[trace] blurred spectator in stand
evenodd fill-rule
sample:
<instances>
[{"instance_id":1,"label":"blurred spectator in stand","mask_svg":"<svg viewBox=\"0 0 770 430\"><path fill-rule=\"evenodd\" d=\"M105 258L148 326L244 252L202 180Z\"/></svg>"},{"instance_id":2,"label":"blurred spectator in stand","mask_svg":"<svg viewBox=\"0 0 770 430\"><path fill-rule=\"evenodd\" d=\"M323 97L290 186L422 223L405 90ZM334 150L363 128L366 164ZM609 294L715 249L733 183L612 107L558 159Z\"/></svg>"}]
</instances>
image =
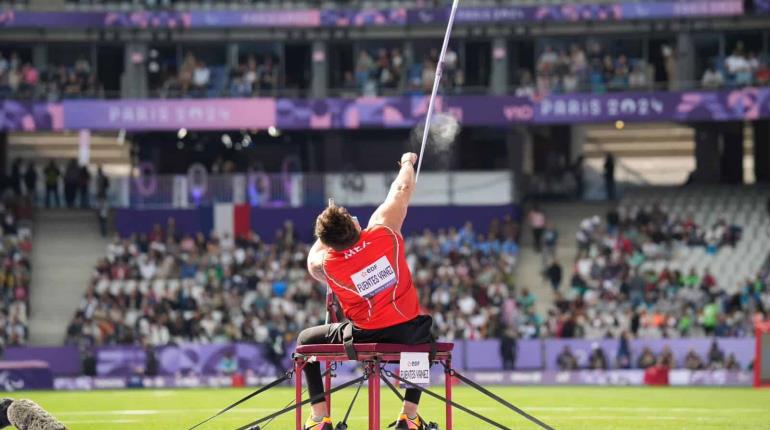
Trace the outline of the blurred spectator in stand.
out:
<instances>
[{"instance_id":1,"label":"blurred spectator in stand","mask_svg":"<svg viewBox=\"0 0 770 430\"><path fill-rule=\"evenodd\" d=\"M87 165L82 165L84 166L80 166L78 174L78 187L77 189L79 197L80 202L80 206L82 209L86 209L90 208L90 190L91 174L89 170Z\"/></svg>"},{"instance_id":2,"label":"blurred spectator in stand","mask_svg":"<svg viewBox=\"0 0 770 430\"><path fill-rule=\"evenodd\" d=\"M637 361L637 367L641 369L646 369L655 365L656 363L656 357L652 352L649 347L644 347Z\"/></svg>"},{"instance_id":3,"label":"blurred spectator in stand","mask_svg":"<svg viewBox=\"0 0 770 430\"><path fill-rule=\"evenodd\" d=\"M277 68L275 67L273 58L271 55L267 55L263 63L258 67L259 85L260 94L269 94L269 92L274 90L279 86Z\"/></svg>"},{"instance_id":4,"label":"blurred spectator in stand","mask_svg":"<svg viewBox=\"0 0 770 430\"><path fill-rule=\"evenodd\" d=\"M47 208L52 206L55 207L60 207L59 185L59 181L61 174L59 168L53 160L50 160L44 171L45 178L46 192L45 198L46 202L45 204Z\"/></svg>"},{"instance_id":5,"label":"blurred spectator in stand","mask_svg":"<svg viewBox=\"0 0 770 430\"><path fill-rule=\"evenodd\" d=\"M664 367L670 369L675 367L676 365L672 352L668 345L665 345L659 357L659 364Z\"/></svg>"},{"instance_id":6,"label":"blurred spectator in stand","mask_svg":"<svg viewBox=\"0 0 770 430\"><path fill-rule=\"evenodd\" d=\"M577 359L573 354L569 346L565 345L562 350L557 357L557 364L560 370L565 371L573 370L577 370L578 366Z\"/></svg>"},{"instance_id":7,"label":"blurred spectator in stand","mask_svg":"<svg viewBox=\"0 0 770 430\"><path fill-rule=\"evenodd\" d=\"M628 61L626 56L621 54L618 58L614 68L614 74L611 81L610 88L613 90L626 90L629 86L629 75L630 73Z\"/></svg>"},{"instance_id":8,"label":"blurred spectator in stand","mask_svg":"<svg viewBox=\"0 0 770 430\"><path fill-rule=\"evenodd\" d=\"M556 259L552 259L547 267L544 272L545 276L548 280L554 292L558 291L561 285L562 279L562 267Z\"/></svg>"},{"instance_id":9,"label":"blurred spectator in stand","mask_svg":"<svg viewBox=\"0 0 770 430\"><path fill-rule=\"evenodd\" d=\"M604 166L604 177L606 196L607 200L615 200L616 196L615 191L615 159L613 153L607 153L605 157Z\"/></svg>"},{"instance_id":10,"label":"blurred spectator in stand","mask_svg":"<svg viewBox=\"0 0 770 430\"><path fill-rule=\"evenodd\" d=\"M619 345L616 358L616 364L617 368L622 369L629 369L631 366L631 353L630 349L629 340L630 336L628 332L624 331L620 338Z\"/></svg>"},{"instance_id":11,"label":"blurred spectator in stand","mask_svg":"<svg viewBox=\"0 0 770 430\"><path fill-rule=\"evenodd\" d=\"M430 57L426 57L423 62L422 77L422 89L423 93L431 93L435 76L436 70L436 62L431 59Z\"/></svg>"},{"instance_id":12,"label":"blurred spectator in stand","mask_svg":"<svg viewBox=\"0 0 770 430\"><path fill-rule=\"evenodd\" d=\"M100 203L101 201L107 200L110 183L109 179L104 173L101 165L97 167L96 186L96 196Z\"/></svg>"},{"instance_id":13,"label":"blurred spectator in stand","mask_svg":"<svg viewBox=\"0 0 770 430\"><path fill-rule=\"evenodd\" d=\"M235 97L249 97L252 93L252 88L250 84L245 81L244 74L244 70L243 66L242 66L232 72L230 77L229 94Z\"/></svg>"},{"instance_id":14,"label":"blurred spectator in stand","mask_svg":"<svg viewBox=\"0 0 770 430\"><path fill-rule=\"evenodd\" d=\"M187 95L193 87L193 75L198 63L194 55L188 51L179 70L178 81L179 90L182 95Z\"/></svg>"},{"instance_id":15,"label":"blurred spectator in stand","mask_svg":"<svg viewBox=\"0 0 770 430\"><path fill-rule=\"evenodd\" d=\"M217 365L218 372L224 375L232 375L238 371L238 365L237 361L234 356L233 352L228 351L222 357Z\"/></svg>"},{"instance_id":16,"label":"blurred spectator in stand","mask_svg":"<svg viewBox=\"0 0 770 430\"><path fill-rule=\"evenodd\" d=\"M506 328L500 339L500 352L503 364L503 370L515 370L515 366L517 355L517 343L515 330L511 328Z\"/></svg>"},{"instance_id":17,"label":"blurred spectator in stand","mask_svg":"<svg viewBox=\"0 0 770 430\"><path fill-rule=\"evenodd\" d=\"M752 84L752 72L750 63L744 52L743 43L739 42L736 46L731 55L726 58L725 62L725 66L727 70L728 78L729 83L735 86L746 86Z\"/></svg>"},{"instance_id":18,"label":"blurred spectator in stand","mask_svg":"<svg viewBox=\"0 0 770 430\"><path fill-rule=\"evenodd\" d=\"M97 214L100 228L100 233L102 237L107 237L108 233L109 204L109 201L106 199L99 199L98 204L98 210Z\"/></svg>"},{"instance_id":19,"label":"blurred spectator in stand","mask_svg":"<svg viewBox=\"0 0 770 430\"><path fill-rule=\"evenodd\" d=\"M694 351L691 347L685 357L684 363L684 367L689 370L703 370L704 366L703 362L699 355Z\"/></svg>"},{"instance_id":20,"label":"blurred spectator in stand","mask_svg":"<svg viewBox=\"0 0 770 430\"><path fill-rule=\"evenodd\" d=\"M66 206L69 208L74 208L80 174L76 159L71 159L67 164L64 175L64 191Z\"/></svg>"},{"instance_id":21,"label":"blurred spectator in stand","mask_svg":"<svg viewBox=\"0 0 770 430\"><path fill-rule=\"evenodd\" d=\"M34 206L37 202L37 187L38 175L36 167L34 162L30 161L27 165L24 175L24 180L26 195Z\"/></svg>"},{"instance_id":22,"label":"blurred spectator in stand","mask_svg":"<svg viewBox=\"0 0 770 430\"><path fill-rule=\"evenodd\" d=\"M38 70L29 63L25 63L21 70L21 80L20 91L24 97L30 97L34 96L35 89L39 83L39 74Z\"/></svg>"},{"instance_id":23,"label":"blurred spectator in stand","mask_svg":"<svg viewBox=\"0 0 770 430\"><path fill-rule=\"evenodd\" d=\"M702 77L701 82L702 87L706 89L717 89L722 87L724 83L724 78L721 71L716 67L715 63L712 59L709 64Z\"/></svg>"},{"instance_id":24,"label":"blurred spectator in stand","mask_svg":"<svg viewBox=\"0 0 770 430\"><path fill-rule=\"evenodd\" d=\"M361 50L358 58L356 62L356 67L355 76L358 87L363 91L364 95L371 95L377 91L373 88L370 87L374 85L371 83L371 71L374 66L374 62L369 54L366 50Z\"/></svg>"},{"instance_id":25,"label":"blurred spectator in stand","mask_svg":"<svg viewBox=\"0 0 770 430\"><path fill-rule=\"evenodd\" d=\"M145 360L144 375L146 376L153 377L158 375L159 367L159 362L155 350L153 346L149 344L144 346L145 354Z\"/></svg>"},{"instance_id":26,"label":"blurred spectator in stand","mask_svg":"<svg viewBox=\"0 0 770 430\"><path fill-rule=\"evenodd\" d=\"M593 343L591 347L592 349L591 353L589 357L589 361L588 368L594 370L604 370L608 369L608 362L605 354L603 350L598 343Z\"/></svg>"},{"instance_id":27,"label":"blurred spectator in stand","mask_svg":"<svg viewBox=\"0 0 770 430\"><path fill-rule=\"evenodd\" d=\"M9 179L10 184L11 188L16 196L21 196L22 178L22 174L21 170L22 160L16 157L13 162L11 167L11 171Z\"/></svg>"},{"instance_id":28,"label":"blurred spectator in stand","mask_svg":"<svg viewBox=\"0 0 770 430\"><path fill-rule=\"evenodd\" d=\"M554 258L556 253L559 235L558 230L554 227L552 223L548 222L544 231L543 235L544 255L544 260L542 261L547 261L547 258Z\"/></svg>"},{"instance_id":29,"label":"blurred spectator in stand","mask_svg":"<svg viewBox=\"0 0 770 430\"><path fill-rule=\"evenodd\" d=\"M342 87L342 95L346 97L355 97L359 95L358 89L353 72L349 70L344 72Z\"/></svg>"},{"instance_id":30,"label":"blurred spectator in stand","mask_svg":"<svg viewBox=\"0 0 770 430\"><path fill-rule=\"evenodd\" d=\"M736 357L734 353L730 353L727 358L726 363L725 361L724 368L727 370L736 371L741 370L741 366L740 365L737 361Z\"/></svg>"},{"instance_id":31,"label":"blurred spectator in stand","mask_svg":"<svg viewBox=\"0 0 770 430\"><path fill-rule=\"evenodd\" d=\"M544 212L540 209L538 205L535 205L531 210L528 217L529 219L529 223L533 232L533 242L536 252L541 252L543 241L543 235L546 224L546 217Z\"/></svg>"},{"instance_id":32,"label":"blurred spectator in stand","mask_svg":"<svg viewBox=\"0 0 770 430\"><path fill-rule=\"evenodd\" d=\"M454 86L455 82L457 78L458 71L458 56L456 51L449 45L445 54L444 62L444 66L441 72L446 74L446 80L442 79L441 84L451 90Z\"/></svg>"},{"instance_id":33,"label":"blurred spectator in stand","mask_svg":"<svg viewBox=\"0 0 770 430\"><path fill-rule=\"evenodd\" d=\"M205 97L210 84L211 73L209 69L204 61L198 61L194 69L193 73L192 84L195 97Z\"/></svg>"},{"instance_id":34,"label":"blurred spectator in stand","mask_svg":"<svg viewBox=\"0 0 770 430\"><path fill-rule=\"evenodd\" d=\"M664 67L666 74L667 90L677 90L677 81L678 77L677 70L677 56L676 49L666 44L661 46L662 55L664 59Z\"/></svg>"},{"instance_id":35,"label":"blurred spectator in stand","mask_svg":"<svg viewBox=\"0 0 770 430\"><path fill-rule=\"evenodd\" d=\"M97 376L97 363L96 356L91 348L84 348L82 355L82 373L83 375L92 377Z\"/></svg>"},{"instance_id":36,"label":"blurred spectator in stand","mask_svg":"<svg viewBox=\"0 0 770 430\"><path fill-rule=\"evenodd\" d=\"M713 340L708 353L708 367L711 369L719 369L724 367L725 359L724 353L719 347L716 341L717 340Z\"/></svg>"},{"instance_id":37,"label":"blurred spectator in stand","mask_svg":"<svg viewBox=\"0 0 770 430\"><path fill-rule=\"evenodd\" d=\"M628 78L629 88L632 89L649 89L649 73L648 69L647 64L644 60L638 59L633 65L630 73Z\"/></svg>"},{"instance_id":38,"label":"blurred spectator in stand","mask_svg":"<svg viewBox=\"0 0 770 430\"><path fill-rule=\"evenodd\" d=\"M585 158L583 154L580 154L570 166L570 170L573 176L575 183L575 197L579 199L583 199L584 187L584 162Z\"/></svg>"},{"instance_id":39,"label":"blurred spectator in stand","mask_svg":"<svg viewBox=\"0 0 770 430\"><path fill-rule=\"evenodd\" d=\"M535 95L536 89L533 81L532 74L527 70L523 69L519 71L519 80L515 95L518 97L531 97Z\"/></svg>"}]
</instances>

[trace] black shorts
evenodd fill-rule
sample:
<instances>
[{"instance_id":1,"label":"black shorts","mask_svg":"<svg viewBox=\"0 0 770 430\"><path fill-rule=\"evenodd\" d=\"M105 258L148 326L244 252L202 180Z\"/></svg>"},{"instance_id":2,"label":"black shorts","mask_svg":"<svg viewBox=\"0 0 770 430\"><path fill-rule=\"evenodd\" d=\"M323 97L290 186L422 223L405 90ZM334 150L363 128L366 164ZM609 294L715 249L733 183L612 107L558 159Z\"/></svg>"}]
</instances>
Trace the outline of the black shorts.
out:
<instances>
[{"instance_id":1,"label":"black shorts","mask_svg":"<svg viewBox=\"0 0 770 430\"><path fill-rule=\"evenodd\" d=\"M352 333L354 343L384 343L407 344L422 344L434 342L432 334L432 317L428 315L421 315L409 321L381 329L370 330L358 328L353 325ZM304 330L298 336L297 345L324 344L343 344L344 330L352 322L343 322L311 327Z\"/></svg>"}]
</instances>

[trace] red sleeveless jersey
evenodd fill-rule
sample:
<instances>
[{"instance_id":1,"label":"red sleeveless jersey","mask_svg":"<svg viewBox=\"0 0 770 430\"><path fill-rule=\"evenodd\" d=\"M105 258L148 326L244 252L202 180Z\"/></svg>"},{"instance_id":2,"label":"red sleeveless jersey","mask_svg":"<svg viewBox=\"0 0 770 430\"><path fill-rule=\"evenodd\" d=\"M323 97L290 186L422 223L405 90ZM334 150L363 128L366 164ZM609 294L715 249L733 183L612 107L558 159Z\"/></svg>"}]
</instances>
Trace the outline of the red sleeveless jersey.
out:
<instances>
[{"instance_id":1,"label":"red sleeveless jersey","mask_svg":"<svg viewBox=\"0 0 770 430\"><path fill-rule=\"evenodd\" d=\"M412 320L420 314L419 301L405 257L403 238L387 226L378 225L361 231L359 240L354 246L342 251L327 251L323 267L328 282L339 301L346 317L358 328L367 329L380 329Z\"/></svg>"}]
</instances>

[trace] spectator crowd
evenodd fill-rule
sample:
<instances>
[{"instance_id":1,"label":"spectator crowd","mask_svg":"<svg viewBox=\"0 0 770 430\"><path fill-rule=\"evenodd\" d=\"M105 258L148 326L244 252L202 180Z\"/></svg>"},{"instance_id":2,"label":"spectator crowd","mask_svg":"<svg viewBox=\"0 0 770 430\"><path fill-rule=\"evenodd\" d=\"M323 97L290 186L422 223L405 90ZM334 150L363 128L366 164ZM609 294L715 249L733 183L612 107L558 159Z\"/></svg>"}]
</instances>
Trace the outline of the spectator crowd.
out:
<instances>
[{"instance_id":1,"label":"spectator crowd","mask_svg":"<svg viewBox=\"0 0 770 430\"><path fill-rule=\"evenodd\" d=\"M610 210L604 223L596 216L582 220L576 239L578 250L567 291L559 290L560 282L556 283L554 302L544 322L544 335L566 338L619 338L629 333L633 338L669 338L715 336L722 337L751 335L755 318L762 318L770 306L770 291L767 287L770 276L770 255L757 275L737 289L725 289L706 268L701 274L693 269L683 272L666 268L659 271L642 269L642 263L652 260L666 261L675 242L684 246L704 246L714 252L720 247L734 245L740 238L741 228L721 220L712 226L699 226L690 218L667 213L658 206L627 211Z\"/></svg>"},{"instance_id":2,"label":"spectator crowd","mask_svg":"<svg viewBox=\"0 0 770 430\"><path fill-rule=\"evenodd\" d=\"M24 198L29 205L33 207L39 205L49 208L64 207L72 208L77 207L84 209L92 208L93 203L99 204L107 200L107 193L110 185L109 180L99 165L94 173L88 165L79 165L76 159L67 160L63 165L54 160L50 160L44 165L38 165L31 161L25 161L21 159L16 159L12 162L9 174L0 178L0 187L3 193L13 197ZM91 200L92 194L97 198L96 203Z\"/></svg>"},{"instance_id":3,"label":"spectator crowd","mask_svg":"<svg viewBox=\"0 0 770 430\"><path fill-rule=\"evenodd\" d=\"M81 56L73 64L51 64L44 70L38 70L31 62L22 60L17 52L0 52L0 94L4 97L12 96L18 98L44 98L52 100L57 100L63 98L98 97L100 92L100 86L88 60Z\"/></svg>"},{"instance_id":4,"label":"spectator crowd","mask_svg":"<svg viewBox=\"0 0 770 430\"><path fill-rule=\"evenodd\" d=\"M536 61L535 80L528 70L519 70L517 94L521 96L539 94L585 92L603 93L609 91L616 91L650 89L655 80L654 67L641 58L630 58L624 54L615 55L603 49L599 42L589 43L587 51L580 45L574 42L568 49L546 45Z\"/></svg>"},{"instance_id":5,"label":"spectator crowd","mask_svg":"<svg viewBox=\"0 0 770 430\"><path fill-rule=\"evenodd\" d=\"M16 216L14 200L5 196L0 206L0 309L0 348L25 345L28 339L28 316L30 277L31 272L30 255L32 246L30 229L20 225Z\"/></svg>"},{"instance_id":6,"label":"spectator crowd","mask_svg":"<svg viewBox=\"0 0 770 430\"><path fill-rule=\"evenodd\" d=\"M770 82L770 64L768 64L767 59L760 56L755 52L748 52L744 47L743 43L739 42L728 56L722 60L715 58L711 59L701 78L701 86L708 89L715 89L725 87L742 87L755 85L760 86L767 86Z\"/></svg>"},{"instance_id":7,"label":"spectator crowd","mask_svg":"<svg viewBox=\"0 0 770 430\"><path fill-rule=\"evenodd\" d=\"M71 344L94 345L137 343L161 345L173 342L264 341L276 338L290 340L300 329L323 321L325 287L312 280L307 273L305 261L309 245L296 240L293 226L288 224L278 232L276 240L270 245L255 234L239 238L178 235L172 220L164 230L158 225L151 234L116 240L109 245L106 257L96 265L91 282L68 329L67 342ZM516 297L513 285L513 270L518 249L516 241L517 225L511 218L494 223L486 234L477 235L471 226L421 234L407 239L408 257L424 306L436 315L436 327L441 335L448 338L481 338L498 336L503 324L515 317ZM530 309L533 302L530 294L522 291L521 299Z\"/></svg>"},{"instance_id":8,"label":"spectator crowd","mask_svg":"<svg viewBox=\"0 0 770 430\"><path fill-rule=\"evenodd\" d=\"M519 225L511 218L493 221L486 232L476 232L470 223L458 228L424 232L406 238L407 257L423 307L434 316L436 333L446 340L500 338L514 344L516 339L557 338L613 339L749 336L753 318L763 313L770 303L767 282L770 271L770 257L761 272L738 291L729 293L719 288L710 272L642 271L638 267L645 258L665 258L665 241L689 241L696 237L723 247L740 239L727 228L697 234L701 228L654 208L624 214L611 213L606 227L594 217L583 221L578 239L579 252L566 293L556 285L555 299L545 316L538 312L534 294L525 287L516 285L515 270L518 253ZM254 233L240 238L177 234L172 219L164 230L159 225L149 234L117 239L110 244L106 257L96 265L91 282L68 329L68 343L83 345L145 344L154 346L180 342L291 341L300 329L323 321L325 288L307 276L305 262L309 244L297 241L292 224L286 224L273 243L267 243ZM556 233L544 227L544 238Z\"/></svg>"},{"instance_id":9,"label":"spectator crowd","mask_svg":"<svg viewBox=\"0 0 770 430\"><path fill-rule=\"evenodd\" d=\"M644 346L634 361L629 346L629 336L625 335L619 340L614 357L608 357L608 352L597 343L593 344L585 365L581 366L576 355L568 345L564 346L556 358L556 364L560 370L566 371L584 368L593 370L622 369L638 368L647 370L656 367L660 367L668 369L677 368L682 368L690 370L740 370L741 366L734 353L725 354L716 341L712 342L706 354L702 356L691 347L681 362L677 362L674 353L667 345L657 355L650 347Z\"/></svg>"},{"instance_id":10,"label":"spectator crowd","mask_svg":"<svg viewBox=\"0 0 770 430\"><path fill-rule=\"evenodd\" d=\"M343 92L352 96L358 95L371 96L400 93L415 94L431 93L438 61L439 53L438 49L431 49L426 54L414 61L408 62L399 48L380 48L372 51L361 49L354 64L355 70L344 71L342 87ZM442 80L443 92L457 91L464 85L464 75L459 63L458 54L452 47L448 47L445 57Z\"/></svg>"}]
</instances>

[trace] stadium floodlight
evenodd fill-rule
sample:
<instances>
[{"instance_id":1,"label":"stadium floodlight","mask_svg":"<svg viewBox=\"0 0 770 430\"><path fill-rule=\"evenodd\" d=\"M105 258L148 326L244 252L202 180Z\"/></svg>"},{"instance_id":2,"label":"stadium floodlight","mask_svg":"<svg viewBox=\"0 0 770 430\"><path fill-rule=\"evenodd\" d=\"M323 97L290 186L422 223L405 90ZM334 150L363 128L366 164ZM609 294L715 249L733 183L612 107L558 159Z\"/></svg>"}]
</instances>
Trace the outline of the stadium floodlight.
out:
<instances>
[{"instance_id":1,"label":"stadium floodlight","mask_svg":"<svg viewBox=\"0 0 770 430\"><path fill-rule=\"evenodd\" d=\"M754 387L770 387L770 322L762 322L756 324L755 329L756 348L755 352L754 369Z\"/></svg>"},{"instance_id":2,"label":"stadium floodlight","mask_svg":"<svg viewBox=\"0 0 770 430\"><path fill-rule=\"evenodd\" d=\"M230 148L233 146L233 143L231 138L230 135L225 133L226 134L222 134L221 139L221 140L225 147Z\"/></svg>"}]
</instances>

